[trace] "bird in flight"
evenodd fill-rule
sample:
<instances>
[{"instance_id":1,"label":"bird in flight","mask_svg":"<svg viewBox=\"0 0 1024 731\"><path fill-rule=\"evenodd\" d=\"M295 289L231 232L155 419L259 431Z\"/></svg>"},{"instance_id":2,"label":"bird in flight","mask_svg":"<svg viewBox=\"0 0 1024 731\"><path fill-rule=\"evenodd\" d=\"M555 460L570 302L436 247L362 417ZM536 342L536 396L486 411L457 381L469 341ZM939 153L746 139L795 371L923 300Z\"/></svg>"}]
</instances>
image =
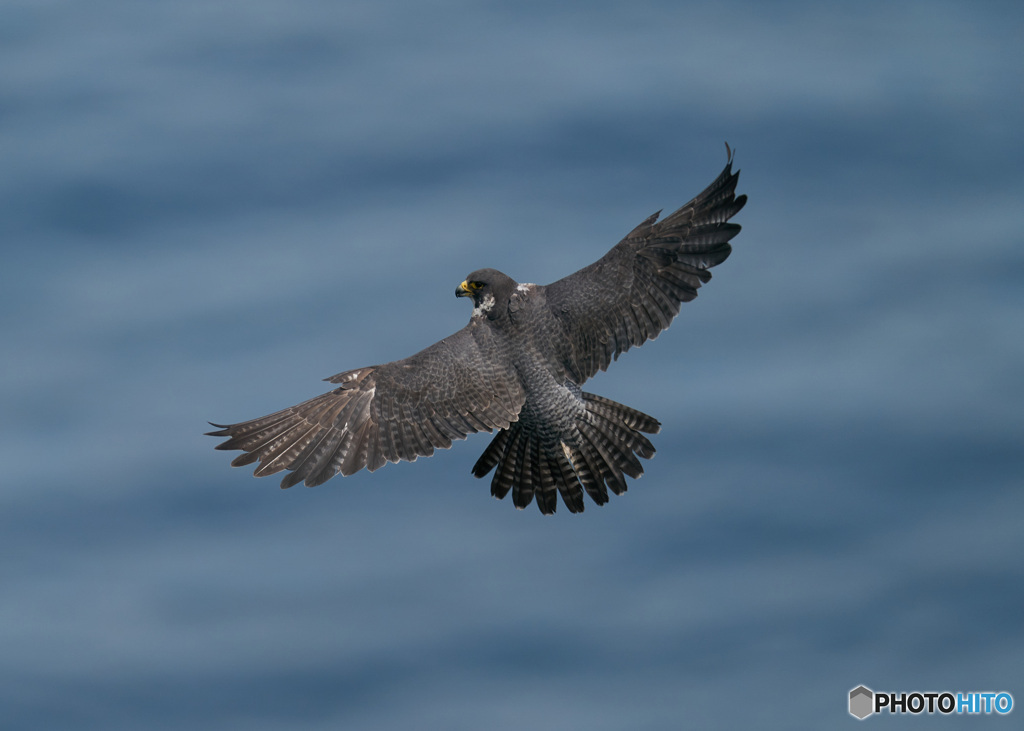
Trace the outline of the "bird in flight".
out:
<instances>
[{"instance_id":1,"label":"bird in flight","mask_svg":"<svg viewBox=\"0 0 1024 731\"><path fill-rule=\"evenodd\" d=\"M242 451L231 466L258 463L254 473L257 478L287 470L280 487L320 485L340 472L345 477L365 468L373 472L388 462L413 461L479 431L497 432L471 471L480 479L494 470L490 493L501 500L511 491L514 506L523 510L535 499L542 514L555 513L559 494L571 513L584 511L584 492L599 506L627 489L626 477L637 478L644 472L639 458L650 459L656 450L645 434L658 433L661 423L645 413L581 389L582 385L632 346L639 346L668 328L683 303L696 298L698 288L712 278L709 269L725 261L740 226L728 221L746 204L746 196L734 194L739 174L732 172L732 150L724 170L702 193L659 222L660 211L647 218L598 261L549 285L520 283L492 268L471 272L454 292L474 304L470 321L462 330L403 360L346 371L326 379L337 389L264 417L229 425L216 424L211 436L228 438L215 448Z\"/></svg>"}]
</instances>

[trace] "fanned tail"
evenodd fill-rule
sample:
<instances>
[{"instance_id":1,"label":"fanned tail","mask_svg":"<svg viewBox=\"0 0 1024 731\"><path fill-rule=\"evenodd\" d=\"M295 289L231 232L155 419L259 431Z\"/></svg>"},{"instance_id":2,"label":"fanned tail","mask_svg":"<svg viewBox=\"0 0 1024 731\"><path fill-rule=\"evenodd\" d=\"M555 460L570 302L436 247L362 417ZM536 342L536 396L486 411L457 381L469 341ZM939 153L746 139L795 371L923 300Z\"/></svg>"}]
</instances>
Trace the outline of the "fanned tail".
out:
<instances>
[{"instance_id":1,"label":"fanned tail","mask_svg":"<svg viewBox=\"0 0 1024 731\"><path fill-rule=\"evenodd\" d=\"M569 512L578 513L584 510L584 491L599 506L609 501L608 488L617 495L627 490L626 477L639 478L644 472L639 458L650 459L656 450L643 433L658 433L661 423L646 414L601 396L582 392L586 412L576 423L576 434L568 441L551 442L517 421L496 435L473 468L473 474L480 479L495 469L491 484L491 494L501 500L511 491L515 508L524 509L536 498L538 507L543 514L555 513L559 493Z\"/></svg>"}]
</instances>

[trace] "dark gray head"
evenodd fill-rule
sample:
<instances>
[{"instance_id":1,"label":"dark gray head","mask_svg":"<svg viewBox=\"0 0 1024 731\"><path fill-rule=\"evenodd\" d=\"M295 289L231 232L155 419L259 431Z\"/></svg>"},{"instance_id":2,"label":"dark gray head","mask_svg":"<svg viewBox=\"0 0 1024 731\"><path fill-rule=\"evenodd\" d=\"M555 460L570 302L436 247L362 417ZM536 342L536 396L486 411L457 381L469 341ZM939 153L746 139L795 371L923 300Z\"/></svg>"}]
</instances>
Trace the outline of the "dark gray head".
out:
<instances>
[{"instance_id":1,"label":"dark gray head","mask_svg":"<svg viewBox=\"0 0 1024 731\"><path fill-rule=\"evenodd\" d=\"M517 285L515 281L503 273L493 269L480 269L469 274L466 278L457 288L455 293L457 297L472 297L474 304L473 316L479 316L485 315L490 319L495 319L507 312L509 300Z\"/></svg>"}]
</instances>

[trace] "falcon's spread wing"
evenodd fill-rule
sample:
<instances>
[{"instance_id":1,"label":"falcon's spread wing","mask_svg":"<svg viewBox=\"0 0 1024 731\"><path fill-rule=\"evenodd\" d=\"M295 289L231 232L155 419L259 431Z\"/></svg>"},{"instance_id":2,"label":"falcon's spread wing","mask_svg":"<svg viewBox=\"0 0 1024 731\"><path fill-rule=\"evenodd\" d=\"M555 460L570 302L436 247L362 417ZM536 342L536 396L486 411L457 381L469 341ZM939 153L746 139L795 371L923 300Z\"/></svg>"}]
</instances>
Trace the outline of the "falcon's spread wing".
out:
<instances>
[{"instance_id":1,"label":"falcon's spread wing","mask_svg":"<svg viewBox=\"0 0 1024 731\"><path fill-rule=\"evenodd\" d=\"M723 262L731 252L730 240L740 231L741 226L727 222L746 204L746 195L735 196L738 173L732 173L731 151L728 163L716 180L695 198L658 223L659 212L646 219L599 261L547 286L547 299L555 314L565 323L572 350L572 362L567 364L579 384L607 367L620 353L655 337L670 325L682 303L694 299L700 286L711 278L710 268Z\"/></svg>"},{"instance_id":2,"label":"falcon's spread wing","mask_svg":"<svg viewBox=\"0 0 1024 731\"><path fill-rule=\"evenodd\" d=\"M405 360L348 371L325 380L341 384L337 389L292 407L258 419L221 427L212 436L230 437L216 449L246 451L232 462L233 467L260 461L254 475L263 476L289 469L280 486L289 487L303 481L308 487L321 484L339 472L347 476L365 467L372 471L388 463L431 455L435 448L451 448L452 440L465 438L470 433L506 428L517 419L525 399L521 384L506 359L498 356L489 337L473 324Z\"/></svg>"}]
</instances>

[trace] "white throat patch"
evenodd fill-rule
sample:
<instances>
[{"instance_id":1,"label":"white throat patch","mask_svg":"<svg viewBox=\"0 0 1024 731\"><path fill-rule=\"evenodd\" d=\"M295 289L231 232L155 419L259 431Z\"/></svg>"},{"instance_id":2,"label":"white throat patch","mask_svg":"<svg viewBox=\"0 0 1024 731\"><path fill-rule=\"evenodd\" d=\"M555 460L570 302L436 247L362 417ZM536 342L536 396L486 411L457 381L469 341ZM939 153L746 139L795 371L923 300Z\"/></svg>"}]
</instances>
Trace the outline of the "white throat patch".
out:
<instances>
[{"instance_id":1,"label":"white throat patch","mask_svg":"<svg viewBox=\"0 0 1024 731\"><path fill-rule=\"evenodd\" d=\"M472 317L474 318L483 317L493 309L496 300L492 294L487 294L478 305L475 306L472 312Z\"/></svg>"}]
</instances>

